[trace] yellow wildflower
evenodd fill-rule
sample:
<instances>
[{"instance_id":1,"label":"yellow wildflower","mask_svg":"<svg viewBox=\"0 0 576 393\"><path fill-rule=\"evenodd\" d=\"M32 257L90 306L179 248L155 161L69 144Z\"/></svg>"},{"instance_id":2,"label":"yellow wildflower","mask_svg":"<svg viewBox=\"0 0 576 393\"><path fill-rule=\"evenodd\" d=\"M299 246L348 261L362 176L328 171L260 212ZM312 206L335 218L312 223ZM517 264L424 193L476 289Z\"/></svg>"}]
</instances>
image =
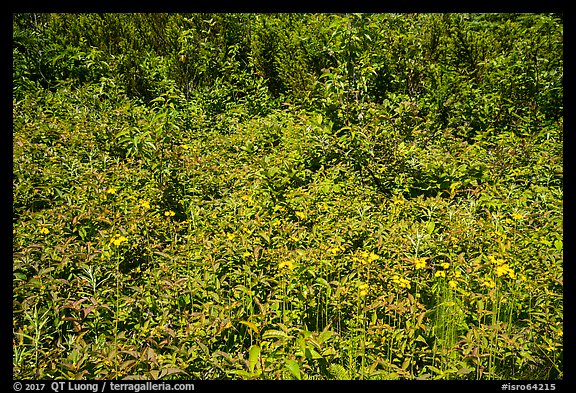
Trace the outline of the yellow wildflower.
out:
<instances>
[{"instance_id":1,"label":"yellow wildflower","mask_svg":"<svg viewBox=\"0 0 576 393\"><path fill-rule=\"evenodd\" d=\"M125 236L121 235L115 235L115 237L111 239L110 243L115 245L118 246L127 241L128 240Z\"/></svg>"},{"instance_id":2,"label":"yellow wildflower","mask_svg":"<svg viewBox=\"0 0 576 393\"><path fill-rule=\"evenodd\" d=\"M171 210L167 210L169 211L164 212L164 215L167 217L171 217L175 216L175 212Z\"/></svg>"},{"instance_id":3,"label":"yellow wildflower","mask_svg":"<svg viewBox=\"0 0 576 393\"><path fill-rule=\"evenodd\" d=\"M518 213L514 213L513 212L512 217L514 220L519 220L523 218L524 217L520 214Z\"/></svg>"},{"instance_id":4,"label":"yellow wildflower","mask_svg":"<svg viewBox=\"0 0 576 393\"><path fill-rule=\"evenodd\" d=\"M500 265L495 268L495 272L498 277L500 277L508 273L508 270L509 268L507 264L502 264L504 265Z\"/></svg>"},{"instance_id":5,"label":"yellow wildflower","mask_svg":"<svg viewBox=\"0 0 576 393\"><path fill-rule=\"evenodd\" d=\"M448 283L451 288L455 288L458 284L457 281L453 280L450 280Z\"/></svg>"},{"instance_id":6,"label":"yellow wildflower","mask_svg":"<svg viewBox=\"0 0 576 393\"><path fill-rule=\"evenodd\" d=\"M492 258L492 259L496 265L495 270L495 274L499 277L503 277L501 276L507 275L512 279L516 277L515 273L511 267L506 263L505 264L505 260L501 259L495 260L497 259Z\"/></svg>"},{"instance_id":7,"label":"yellow wildflower","mask_svg":"<svg viewBox=\"0 0 576 393\"><path fill-rule=\"evenodd\" d=\"M117 193L116 192L116 189L114 188L108 188L107 190L106 188L106 193L113 194Z\"/></svg>"},{"instance_id":8,"label":"yellow wildflower","mask_svg":"<svg viewBox=\"0 0 576 393\"><path fill-rule=\"evenodd\" d=\"M426 257L421 257L423 258L416 258L414 261L416 270L417 269L422 269L426 268Z\"/></svg>"},{"instance_id":9,"label":"yellow wildflower","mask_svg":"<svg viewBox=\"0 0 576 393\"><path fill-rule=\"evenodd\" d=\"M486 278L482 281L481 285L490 288L494 288L496 285L496 283L492 280L490 278Z\"/></svg>"},{"instance_id":10,"label":"yellow wildflower","mask_svg":"<svg viewBox=\"0 0 576 393\"><path fill-rule=\"evenodd\" d=\"M44 228L46 227L40 229L40 231L41 234L48 234L50 231L49 232L48 228Z\"/></svg>"},{"instance_id":11,"label":"yellow wildflower","mask_svg":"<svg viewBox=\"0 0 576 393\"><path fill-rule=\"evenodd\" d=\"M253 255L248 251L245 252L241 255L245 258L247 258L251 255Z\"/></svg>"},{"instance_id":12,"label":"yellow wildflower","mask_svg":"<svg viewBox=\"0 0 576 393\"><path fill-rule=\"evenodd\" d=\"M340 246L335 246L328 249L328 251L334 255L336 255L340 252L345 250L344 247Z\"/></svg>"},{"instance_id":13,"label":"yellow wildflower","mask_svg":"<svg viewBox=\"0 0 576 393\"><path fill-rule=\"evenodd\" d=\"M306 214L304 212L298 211L296 212L295 213L295 214L298 218L302 220L306 219Z\"/></svg>"},{"instance_id":14,"label":"yellow wildflower","mask_svg":"<svg viewBox=\"0 0 576 393\"><path fill-rule=\"evenodd\" d=\"M410 281L398 275L394 275L392 278L392 281L401 288L410 288Z\"/></svg>"},{"instance_id":15,"label":"yellow wildflower","mask_svg":"<svg viewBox=\"0 0 576 393\"><path fill-rule=\"evenodd\" d=\"M439 270L435 272L435 277L444 277L446 276L445 271L441 270Z\"/></svg>"},{"instance_id":16,"label":"yellow wildflower","mask_svg":"<svg viewBox=\"0 0 576 393\"><path fill-rule=\"evenodd\" d=\"M445 269L448 269L450 265L448 262L444 262L439 265Z\"/></svg>"},{"instance_id":17,"label":"yellow wildflower","mask_svg":"<svg viewBox=\"0 0 576 393\"><path fill-rule=\"evenodd\" d=\"M368 261L371 262L376 260L380 258L378 255L372 252L371 251L368 257Z\"/></svg>"},{"instance_id":18,"label":"yellow wildflower","mask_svg":"<svg viewBox=\"0 0 576 393\"><path fill-rule=\"evenodd\" d=\"M490 262L497 266L499 266L505 264L505 260L503 259L497 259L493 256L491 255L487 257Z\"/></svg>"},{"instance_id":19,"label":"yellow wildflower","mask_svg":"<svg viewBox=\"0 0 576 393\"><path fill-rule=\"evenodd\" d=\"M378 255L372 252L362 251L359 252L359 257L353 257L352 260L356 262L358 262L363 265L367 263L369 263L376 260L380 258ZM343 246L339 246L342 252L343 251L345 250Z\"/></svg>"},{"instance_id":20,"label":"yellow wildflower","mask_svg":"<svg viewBox=\"0 0 576 393\"><path fill-rule=\"evenodd\" d=\"M233 233L227 233L226 235L228 240L232 240L234 239L236 235Z\"/></svg>"},{"instance_id":21,"label":"yellow wildflower","mask_svg":"<svg viewBox=\"0 0 576 393\"><path fill-rule=\"evenodd\" d=\"M279 263L279 268L281 269L286 267L287 268L291 270L294 269L294 265L293 265L292 261L283 261Z\"/></svg>"},{"instance_id":22,"label":"yellow wildflower","mask_svg":"<svg viewBox=\"0 0 576 393\"><path fill-rule=\"evenodd\" d=\"M187 144L183 144L179 146L184 149L189 149L189 146Z\"/></svg>"},{"instance_id":23,"label":"yellow wildflower","mask_svg":"<svg viewBox=\"0 0 576 393\"><path fill-rule=\"evenodd\" d=\"M150 202L146 200L140 200L139 202L139 206L145 209L150 209Z\"/></svg>"}]
</instances>

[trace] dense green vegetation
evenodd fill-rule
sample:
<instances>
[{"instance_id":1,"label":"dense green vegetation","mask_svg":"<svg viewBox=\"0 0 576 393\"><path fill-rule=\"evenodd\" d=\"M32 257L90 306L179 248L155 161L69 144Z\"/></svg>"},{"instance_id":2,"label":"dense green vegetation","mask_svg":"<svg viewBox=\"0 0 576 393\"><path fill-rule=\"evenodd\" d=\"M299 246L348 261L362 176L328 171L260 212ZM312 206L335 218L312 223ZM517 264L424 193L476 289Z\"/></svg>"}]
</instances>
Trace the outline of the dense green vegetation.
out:
<instances>
[{"instance_id":1,"label":"dense green vegetation","mask_svg":"<svg viewBox=\"0 0 576 393\"><path fill-rule=\"evenodd\" d=\"M14 14L13 23L13 377L19 379L563 379L563 23L557 14Z\"/></svg>"}]
</instances>

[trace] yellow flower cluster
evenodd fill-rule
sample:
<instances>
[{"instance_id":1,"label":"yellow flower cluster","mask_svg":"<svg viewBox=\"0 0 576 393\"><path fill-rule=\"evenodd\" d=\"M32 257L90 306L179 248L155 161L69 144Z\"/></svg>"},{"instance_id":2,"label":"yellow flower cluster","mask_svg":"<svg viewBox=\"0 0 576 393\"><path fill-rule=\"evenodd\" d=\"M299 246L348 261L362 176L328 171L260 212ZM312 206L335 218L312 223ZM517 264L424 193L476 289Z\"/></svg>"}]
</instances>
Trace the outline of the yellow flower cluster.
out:
<instances>
[{"instance_id":1,"label":"yellow flower cluster","mask_svg":"<svg viewBox=\"0 0 576 393\"><path fill-rule=\"evenodd\" d=\"M336 255L340 252L346 251L345 250L345 248L343 246L339 245L340 246L335 246L328 249L328 250L331 254Z\"/></svg>"},{"instance_id":2,"label":"yellow flower cluster","mask_svg":"<svg viewBox=\"0 0 576 393\"><path fill-rule=\"evenodd\" d=\"M489 288L493 288L497 285L496 284L492 279L488 278L484 278L481 284L483 286L485 286Z\"/></svg>"},{"instance_id":3,"label":"yellow flower cluster","mask_svg":"<svg viewBox=\"0 0 576 393\"><path fill-rule=\"evenodd\" d=\"M501 265L500 265L495 268L495 272L498 277L502 277L504 275L508 275L511 279L515 278L515 272L510 268L508 264L503 264Z\"/></svg>"},{"instance_id":4,"label":"yellow flower cluster","mask_svg":"<svg viewBox=\"0 0 576 393\"><path fill-rule=\"evenodd\" d=\"M145 209L150 209L150 202L146 200L140 200L139 202L139 206Z\"/></svg>"},{"instance_id":5,"label":"yellow flower cluster","mask_svg":"<svg viewBox=\"0 0 576 393\"><path fill-rule=\"evenodd\" d=\"M363 283L358 286L359 291L359 295L362 297L365 297L368 293L369 285L365 283Z\"/></svg>"},{"instance_id":6,"label":"yellow flower cluster","mask_svg":"<svg viewBox=\"0 0 576 393\"><path fill-rule=\"evenodd\" d=\"M240 198L247 202L251 204L253 204L254 201L253 200L250 195L244 195Z\"/></svg>"},{"instance_id":7,"label":"yellow flower cluster","mask_svg":"<svg viewBox=\"0 0 576 393\"><path fill-rule=\"evenodd\" d=\"M367 264L379 259L381 257L373 252L362 251L359 253L359 257L352 257L353 261L358 262L361 264Z\"/></svg>"},{"instance_id":8,"label":"yellow flower cluster","mask_svg":"<svg viewBox=\"0 0 576 393\"><path fill-rule=\"evenodd\" d=\"M506 275L513 279L516 277L514 270L502 259L497 259L493 256L488 256L488 260L493 264L495 265L495 270L494 268L495 274L499 277L501 277Z\"/></svg>"},{"instance_id":9,"label":"yellow flower cluster","mask_svg":"<svg viewBox=\"0 0 576 393\"><path fill-rule=\"evenodd\" d=\"M365 251L362 251L361 253L361 257L367 261L370 262L377 260L380 258L378 255L372 252L369 253Z\"/></svg>"},{"instance_id":10,"label":"yellow flower cluster","mask_svg":"<svg viewBox=\"0 0 576 393\"><path fill-rule=\"evenodd\" d=\"M448 262L443 262L438 265L444 270L437 270L434 275L436 277L448 277L448 273L450 277L448 283L449 287L453 289L457 287L458 283L457 279L463 275L460 270L456 269L449 271L451 264Z\"/></svg>"},{"instance_id":11,"label":"yellow flower cluster","mask_svg":"<svg viewBox=\"0 0 576 393\"><path fill-rule=\"evenodd\" d=\"M519 220L523 218L524 217L520 214L518 213L514 213L513 212L512 217L514 220Z\"/></svg>"},{"instance_id":12,"label":"yellow flower cluster","mask_svg":"<svg viewBox=\"0 0 576 393\"><path fill-rule=\"evenodd\" d=\"M118 246L127 241L128 239L122 235L115 235L110 241L110 243L115 245Z\"/></svg>"},{"instance_id":13,"label":"yellow flower cluster","mask_svg":"<svg viewBox=\"0 0 576 393\"><path fill-rule=\"evenodd\" d=\"M46 234L50 233L50 232L48 228L47 228L44 227L40 229L40 233L42 234Z\"/></svg>"},{"instance_id":14,"label":"yellow flower cluster","mask_svg":"<svg viewBox=\"0 0 576 393\"><path fill-rule=\"evenodd\" d=\"M410 287L410 281L396 274L392 276L392 281L401 288L405 288L409 289Z\"/></svg>"},{"instance_id":15,"label":"yellow flower cluster","mask_svg":"<svg viewBox=\"0 0 576 393\"><path fill-rule=\"evenodd\" d=\"M279 263L279 267L280 269L285 268L287 268L291 270L294 269L294 265L293 265L292 261L283 261Z\"/></svg>"},{"instance_id":16,"label":"yellow flower cluster","mask_svg":"<svg viewBox=\"0 0 576 393\"><path fill-rule=\"evenodd\" d=\"M114 194L116 193L116 189L114 188L109 188L105 190L106 192L106 193L110 194Z\"/></svg>"},{"instance_id":17,"label":"yellow flower cluster","mask_svg":"<svg viewBox=\"0 0 576 393\"><path fill-rule=\"evenodd\" d=\"M294 213L299 219L304 220L305 220L307 216L306 215L304 212L298 211Z\"/></svg>"},{"instance_id":18,"label":"yellow flower cluster","mask_svg":"<svg viewBox=\"0 0 576 393\"><path fill-rule=\"evenodd\" d=\"M417 258L414 260L415 268L418 270L427 268L426 267L426 260L429 258L425 257L420 257L422 258Z\"/></svg>"},{"instance_id":19,"label":"yellow flower cluster","mask_svg":"<svg viewBox=\"0 0 576 393\"><path fill-rule=\"evenodd\" d=\"M394 195L393 198L393 204L396 205L404 205L405 201L402 196L398 196Z\"/></svg>"},{"instance_id":20,"label":"yellow flower cluster","mask_svg":"<svg viewBox=\"0 0 576 393\"><path fill-rule=\"evenodd\" d=\"M496 265L498 265L505 262L503 259L496 259L494 256L490 255L486 258L493 264Z\"/></svg>"},{"instance_id":21,"label":"yellow flower cluster","mask_svg":"<svg viewBox=\"0 0 576 393\"><path fill-rule=\"evenodd\" d=\"M175 216L175 212L171 210L164 212L164 215L167 217L171 217Z\"/></svg>"}]
</instances>

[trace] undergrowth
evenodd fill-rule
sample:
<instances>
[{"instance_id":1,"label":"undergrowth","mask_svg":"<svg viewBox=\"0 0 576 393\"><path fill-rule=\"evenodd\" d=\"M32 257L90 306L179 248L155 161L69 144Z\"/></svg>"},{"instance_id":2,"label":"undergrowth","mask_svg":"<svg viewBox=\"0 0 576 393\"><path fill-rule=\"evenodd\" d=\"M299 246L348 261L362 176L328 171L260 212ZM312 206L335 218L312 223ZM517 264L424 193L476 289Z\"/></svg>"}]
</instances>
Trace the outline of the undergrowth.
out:
<instances>
[{"instance_id":1,"label":"undergrowth","mask_svg":"<svg viewBox=\"0 0 576 393\"><path fill-rule=\"evenodd\" d=\"M563 378L563 226L561 66L561 24L555 16L529 15L316 15L114 16L15 15L13 134L13 377L19 379L554 379ZM151 43L139 64L139 79L127 71L134 48L126 43L124 57L99 43L97 24L81 24L90 18L116 20L119 26L164 26L166 54ZM31 62L51 34L60 37L41 56L55 56L57 45L69 48L60 58ZM75 41L59 27L68 19L84 35L92 25L94 37ZM200 72L194 75L185 63L194 61ZM243 32L248 20L252 28L248 43ZM306 34L300 43L291 32Z\"/></svg>"}]
</instances>

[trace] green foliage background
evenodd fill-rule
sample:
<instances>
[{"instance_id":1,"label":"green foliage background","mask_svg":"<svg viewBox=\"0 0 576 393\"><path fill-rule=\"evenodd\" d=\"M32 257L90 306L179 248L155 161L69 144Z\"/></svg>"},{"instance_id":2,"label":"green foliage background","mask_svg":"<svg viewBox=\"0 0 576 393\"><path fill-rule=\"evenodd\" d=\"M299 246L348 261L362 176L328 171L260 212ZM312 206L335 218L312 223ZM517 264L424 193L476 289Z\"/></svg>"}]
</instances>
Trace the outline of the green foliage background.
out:
<instances>
[{"instance_id":1,"label":"green foliage background","mask_svg":"<svg viewBox=\"0 0 576 393\"><path fill-rule=\"evenodd\" d=\"M13 14L13 370L15 379L158 379L559 379L563 377L563 21L559 14L110 14Z\"/></svg>"}]
</instances>

